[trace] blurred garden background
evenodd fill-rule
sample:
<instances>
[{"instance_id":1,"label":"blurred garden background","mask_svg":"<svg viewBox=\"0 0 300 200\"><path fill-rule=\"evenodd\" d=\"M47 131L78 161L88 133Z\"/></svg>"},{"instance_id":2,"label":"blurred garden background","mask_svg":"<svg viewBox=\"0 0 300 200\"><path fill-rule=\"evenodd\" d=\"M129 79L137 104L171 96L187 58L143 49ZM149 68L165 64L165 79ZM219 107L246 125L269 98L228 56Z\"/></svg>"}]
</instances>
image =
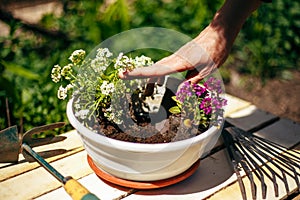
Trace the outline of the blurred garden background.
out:
<instances>
[{"instance_id":1,"label":"blurred garden background","mask_svg":"<svg viewBox=\"0 0 300 200\"><path fill-rule=\"evenodd\" d=\"M56 98L57 86L51 81L50 74L53 65L58 63L63 64L68 62L66 58L76 49L84 49L88 52L104 40L123 31L135 28L151 26L172 29L178 31L191 37L195 37L208 24L217 10L222 4L224 0L97 0L83 1L61 0L0 0L0 130L12 125L18 125L20 132L28 130L32 127L60 121L68 122L65 113L66 103ZM236 41L229 58L221 68L221 72L225 83L226 92L251 102L259 108L280 116L300 122L300 59L300 2L291 0L274 0L271 4L264 3L246 22ZM167 55L159 53L150 55L155 61ZM71 126L66 126L62 131L69 130Z\"/></svg>"}]
</instances>

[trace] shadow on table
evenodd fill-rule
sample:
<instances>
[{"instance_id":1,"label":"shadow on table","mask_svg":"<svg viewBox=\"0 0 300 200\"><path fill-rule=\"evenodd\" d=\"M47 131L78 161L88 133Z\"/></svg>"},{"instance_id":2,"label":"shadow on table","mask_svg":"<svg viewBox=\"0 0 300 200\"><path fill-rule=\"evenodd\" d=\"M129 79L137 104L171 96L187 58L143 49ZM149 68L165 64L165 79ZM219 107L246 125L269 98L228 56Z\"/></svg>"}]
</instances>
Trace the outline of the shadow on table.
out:
<instances>
[{"instance_id":1,"label":"shadow on table","mask_svg":"<svg viewBox=\"0 0 300 200\"><path fill-rule=\"evenodd\" d=\"M234 174L226 152L226 150L222 150L208 157L201 161L199 167L194 174L185 180L181 182L174 185L163 188L152 190L143 190L138 192L138 194L147 195L156 195L165 194L174 195L187 194L198 193L203 192L207 194L210 193L214 193L214 191L218 190L224 186L228 184L228 182L233 175ZM236 178L232 178L233 180Z\"/></svg>"}]
</instances>

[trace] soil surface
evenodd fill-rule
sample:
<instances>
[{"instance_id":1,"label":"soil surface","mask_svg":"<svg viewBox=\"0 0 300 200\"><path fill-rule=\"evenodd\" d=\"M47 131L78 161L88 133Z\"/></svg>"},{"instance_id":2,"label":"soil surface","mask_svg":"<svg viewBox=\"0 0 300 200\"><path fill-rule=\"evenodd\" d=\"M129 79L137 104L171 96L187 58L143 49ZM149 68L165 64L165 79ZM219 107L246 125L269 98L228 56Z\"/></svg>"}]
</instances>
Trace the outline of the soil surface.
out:
<instances>
[{"instance_id":1,"label":"soil surface","mask_svg":"<svg viewBox=\"0 0 300 200\"><path fill-rule=\"evenodd\" d=\"M163 121L158 124L154 124L146 122L137 124L135 123L122 123L125 125L116 125L111 123L106 120L101 120L99 119L98 123L93 125L93 130L96 130L99 134L103 134L107 137L115 139L129 142L140 143L165 143L177 141L186 139L194 137L206 131L208 128L201 126L195 126L187 127L182 123L180 115L179 116L171 115L168 119ZM157 125L161 127L157 129Z\"/></svg>"},{"instance_id":2,"label":"soil surface","mask_svg":"<svg viewBox=\"0 0 300 200\"><path fill-rule=\"evenodd\" d=\"M240 75L232 70L231 76L231 80L229 84L225 84L226 93L230 94L250 102L256 106L260 109L271 113L275 115L283 118L287 118L293 121L300 123L300 71L296 71L292 72L293 76L291 80L284 80L276 79L268 80L264 86L259 78L252 78L245 76Z\"/></svg>"}]
</instances>

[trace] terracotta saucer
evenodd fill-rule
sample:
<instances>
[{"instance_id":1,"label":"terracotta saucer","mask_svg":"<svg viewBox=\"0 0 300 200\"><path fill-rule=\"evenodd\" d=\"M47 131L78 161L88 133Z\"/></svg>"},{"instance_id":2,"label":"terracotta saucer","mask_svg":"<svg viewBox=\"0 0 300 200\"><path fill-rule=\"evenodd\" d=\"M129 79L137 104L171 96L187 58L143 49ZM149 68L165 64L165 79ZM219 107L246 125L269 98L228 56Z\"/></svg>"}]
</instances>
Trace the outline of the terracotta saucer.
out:
<instances>
[{"instance_id":1,"label":"terracotta saucer","mask_svg":"<svg viewBox=\"0 0 300 200\"><path fill-rule=\"evenodd\" d=\"M162 180L145 182L147 181L135 181L123 179L113 176L103 171L96 166L90 156L87 156L87 159L90 166L95 173L102 179L111 183L121 186L137 189L152 189L164 187L177 183L186 179L192 175L198 168L200 163L200 160L196 161L189 169L182 173L178 175L177 176Z\"/></svg>"}]
</instances>

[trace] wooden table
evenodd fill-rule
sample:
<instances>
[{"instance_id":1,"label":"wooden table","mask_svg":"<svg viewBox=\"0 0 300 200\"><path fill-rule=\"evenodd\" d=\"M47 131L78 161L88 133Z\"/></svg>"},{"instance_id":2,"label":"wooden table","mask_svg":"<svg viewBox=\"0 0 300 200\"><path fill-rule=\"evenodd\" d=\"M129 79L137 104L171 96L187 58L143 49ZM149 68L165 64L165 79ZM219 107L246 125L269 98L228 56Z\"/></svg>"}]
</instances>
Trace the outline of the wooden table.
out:
<instances>
[{"instance_id":1,"label":"wooden table","mask_svg":"<svg viewBox=\"0 0 300 200\"><path fill-rule=\"evenodd\" d=\"M68 138L61 142L34 148L35 151L39 152L47 150L63 149L62 153L57 156L46 159L54 167L65 176L70 175L76 179L101 199L105 199L109 200L113 199L136 200L141 199L150 200L154 199L163 200L172 200L219 199L238 200L242 199L236 175L233 171L225 148L222 148L222 136L218 141L215 152L209 156L201 160L201 164L194 174L185 180L174 185L158 189L150 190L139 190L118 186L105 182L93 173L87 162L87 155L83 148L78 134L74 130L64 134ZM4 200L8 199L19 200L29 199L48 200L66 200L71 199L61 186L62 185L43 168L35 162L28 163L20 154L19 164L0 164L0 199ZM300 150L300 124L291 121L287 119L281 119L269 113L262 111L250 103L229 95L227 95L228 103L226 114L226 120L230 123L245 130L256 130L255 134L280 144L290 149ZM279 196L275 197L273 189L270 181L266 180L266 184L269 186L267 192L267 199L283 199L297 190L297 186L294 180L288 177L289 189L289 194L287 194L283 184L278 179L279 192ZM245 174L243 180L245 184L248 198L251 199L251 195L249 182ZM261 199L261 193L258 186L257 198ZM300 196L293 195L293 199L300 199Z\"/></svg>"}]
</instances>

